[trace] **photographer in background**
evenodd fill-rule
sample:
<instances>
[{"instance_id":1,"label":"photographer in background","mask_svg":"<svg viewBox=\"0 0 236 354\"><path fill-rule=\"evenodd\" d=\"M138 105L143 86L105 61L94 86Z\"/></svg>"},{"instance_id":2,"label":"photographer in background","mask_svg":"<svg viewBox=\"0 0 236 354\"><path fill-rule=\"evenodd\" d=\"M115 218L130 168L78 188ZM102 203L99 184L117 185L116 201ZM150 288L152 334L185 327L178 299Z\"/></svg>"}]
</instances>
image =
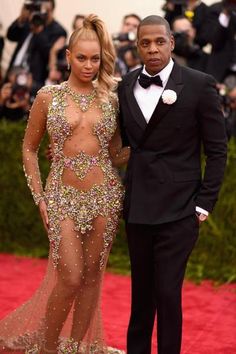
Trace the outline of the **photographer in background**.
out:
<instances>
[{"instance_id":1,"label":"photographer in background","mask_svg":"<svg viewBox=\"0 0 236 354\"><path fill-rule=\"evenodd\" d=\"M1 64L2 56L4 45L4 38L1 32L2 28L2 24L0 21L0 83L2 79L2 75Z\"/></svg>"},{"instance_id":2,"label":"photographer in background","mask_svg":"<svg viewBox=\"0 0 236 354\"><path fill-rule=\"evenodd\" d=\"M123 76L128 72L129 68L126 62L125 61L125 56L124 58L125 53L130 46L134 46L136 41L137 31L137 29L141 21L141 19L138 15L134 14L127 14L127 15L123 17L121 28L121 29L119 33L115 33L112 37L116 48L117 56L117 63L116 61L117 68L120 72L120 75Z\"/></svg>"},{"instance_id":3,"label":"photographer in background","mask_svg":"<svg viewBox=\"0 0 236 354\"><path fill-rule=\"evenodd\" d=\"M230 112L228 118L228 123L226 127L227 133L230 140L230 137L235 137L236 139L236 85L234 88L230 90L228 94L229 100Z\"/></svg>"},{"instance_id":4,"label":"photographer in background","mask_svg":"<svg viewBox=\"0 0 236 354\"><path fill-rule=\"evenodd\" d=\"M179 16L184 16L188 18L192 23L193 27L194 27L196 32L195 37L195 43L202 47L206 45L207 43L204 36L202 34L202 26L205 20L206 14L207 16L208 7L203 1L195 0L166 0L166 1L163 7L163 11L165 12L165 18L169 23L171 25L174 19Z\"/></svg>"},{"instance_id":5,"label":"photographer in background","mask_svg":"<svg viewBox=\"0 0 236 354\"><path fill-rule=\"evenodd\" d=\"M8 120L14 121L22 119L26 117L30 108L31 104L30 98L30 94L32 83L32 79L31 74L19 67L15 67L10 70L8 74L7 81L0 89L0 119L4 118Z\"/></svg>"},{"instance_id":6,"label":"photographer in background","mask_svg":"<svg viewBox=\"0 0 236 354\"><path fill-rule=\"evenodd\" d=\"M224 113L226 130L226 131L228 139L229 141L231 137L236 137L236 76L234 75L229 75L226 79L223 84L217 84L218 91L221 99L222 107Z\"/></svg>"},{"instance_id":7,"label":"photographer in background","mask_svg":"<svg viewBox=\"0 0 236 354\"><path fill-rule=\"evenodd\" d=\"M7 38L10 40L18 43L11 60L9 68L10 69L15 66L20 66L29 71L32 75L33 80L32 95L34 96L38 89L43 85L48 74L48 58L50 49L55 41L60 37L66 37L66 32L62 26L58 22L54 20L53 13L55 6L55 0L25 0L19 17L9 26L7 33Z\"/></svg>"},{"instance_id":8,"label":"photographer in background","mask_svg":"<svg viewBox=\"0 0 236 354\"><path fill-rule=\"evenodd\" d=\"M171 27L175 41L175 47L173 52L173 56L178 63L192 68L201 71L205 72L208 60L209 55L203 51L199 45L195 42L196 34L196 30L193 26L190 20L184 16L177 16L173 21Z\"/></svg>"},{"instance_id":9,"label":"photographer in background","mask_svg":"<svg viewBox=\"0 0 236 354\"><path fill-rule=\"evenodd\" d=\"M128 68L128 72L134 71L142 66L140 57L138 53L137 47L133 45L129 45L131 46L127 47L126 51L124 54L124 59L126 64Z\"/></svg>"},{"instance_id":10,"label":"photographer in background","mask_svg":"<svg viewBox=\"0 0 236 354\"><path fill-rule=\"evenodd\" d=\"M222 83L226 79L228 75L236 75L236 0L223 0L225 1L218 2L210 6L207 18L206 18L204 26L204 35L206 40L212 45L212 49L207 68L207 72L215 77L218 82Z\"/></svg>"}]
</instances>

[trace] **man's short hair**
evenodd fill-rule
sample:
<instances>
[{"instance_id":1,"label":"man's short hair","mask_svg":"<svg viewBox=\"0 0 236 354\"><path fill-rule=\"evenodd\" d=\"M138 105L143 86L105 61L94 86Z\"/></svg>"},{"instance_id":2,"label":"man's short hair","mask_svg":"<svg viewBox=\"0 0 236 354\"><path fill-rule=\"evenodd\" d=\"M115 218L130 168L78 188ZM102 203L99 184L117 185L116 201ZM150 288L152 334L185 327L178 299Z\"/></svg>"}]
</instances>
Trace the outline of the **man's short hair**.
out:
<instances>
[{"instance_id":1,"label":"man's short hair","mask_svg":"<svg viewBox=\"0 0 236 354\"><path fill-rule=\"evenodd\" d=\"M141 20L141 19L137 14L133 13L131 13L126 15L123 17L123 22L128 18L132 17L138 20L140 24Z\"/></svg>"},{"instance_id":2,"label":"man's short hair","mask_svg":"<svg viewBox=\"0 0 236 354\"><path fill-rule=\"evenodd\" d=\"M177 16L172 20L170 25L171 29L173 29L173 25L176 21L185 19L186 20L191 24L192 24L191 20L187 17L184 15L179 15Z\"/></svg>"},{"instance_id":3,"label":"man's short hair","mask_svg":"<svg viewBox=\"0 0 236 354\"><path fill-rule=\"evenodd\" d=\"M52 5L52 9L54 10L56 5L55 0L42 0L42 2L50 2Z\"/></svg>"},{"instance_id":4,"label":"man's short hair","mask_svg":"<svg viewBox=\"0 0 236 354\"><path fill-rule=\"evenodd\" d=\"M137 32L137 37L139 37L139 33L140 29L142 26L151 25L163 25L166 29L167 34L170 35L171 35L171 31L169 23L163 17L156 15L152 15L147 17L146 17L142 20L141 21L138 27Z\"/></svg>"}]
</instances>

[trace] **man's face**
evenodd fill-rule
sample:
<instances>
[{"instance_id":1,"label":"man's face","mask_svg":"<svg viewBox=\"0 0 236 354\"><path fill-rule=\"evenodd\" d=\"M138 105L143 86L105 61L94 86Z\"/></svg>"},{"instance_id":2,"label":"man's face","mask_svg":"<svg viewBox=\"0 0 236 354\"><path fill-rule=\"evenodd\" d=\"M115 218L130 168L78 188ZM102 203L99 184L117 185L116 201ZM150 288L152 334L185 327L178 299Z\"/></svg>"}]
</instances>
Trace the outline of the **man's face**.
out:
<instances>
[{"instance_id":1,"label":"man's face","mask_svg":"<svg viewBox=\"0 0 236 354\"><path fill-rule=\"evenodd\" d=\"M182 32L186 33L188 37L191 42L195 39L196 31L192 25L192 23L187 19L182 18L180 19L176 19L173 24L173 31L176 32L182 33Z\"/></svg>"},{"instance_id":2,"label":"man's face","mask_svg":"<svg viewBox=\"0 0 236 354\"><path fill-rule=\"evenodd\" d=\"M43 1L41 7L41 11L47 13L52 13L53 11L53 7L51 2L49 1Z\"/></svg>"},{"instance_id":3,"label":"man's face","mask_svg":"<svg viewBox=\"0 0 236 354\"><path fill-rule=\"evenodd\" d=\"M156 74L164 68L169 62L171 57L171 53L174 48L174 40L172 35L168 34L164 25L144 25L140 27L138 35L138 41L137 45L138 49L141 59L145 66L148 73L152 75Z\"/></svg>"},{"instance_id":4,"label":"man's face","mask_svg":"<svg viewBox=\"0 0 236 354\"><path fill-rule=\"evenodd\" d=\"M124 20L121 30L122 33L134 32L135 34L137 31L137 29L139 24L139 20L137 18L130 16L132 17L128 17Z\"/></svg>"}]
</instances>

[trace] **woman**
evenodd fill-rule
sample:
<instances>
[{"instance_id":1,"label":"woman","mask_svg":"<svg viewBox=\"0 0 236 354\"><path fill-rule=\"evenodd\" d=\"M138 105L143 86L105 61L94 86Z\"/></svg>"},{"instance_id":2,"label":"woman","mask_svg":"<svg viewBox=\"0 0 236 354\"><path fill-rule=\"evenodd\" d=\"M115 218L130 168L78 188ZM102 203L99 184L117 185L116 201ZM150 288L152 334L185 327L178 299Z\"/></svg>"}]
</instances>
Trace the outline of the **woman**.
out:
<instances>
[{"instance_id":1,"label":"woman","mask_svg":"<svg viewBox=\"0 0 236 354\"><path fill-rule=\"evenodd\" d=\"M72 34L66 56L71 71L68 81L56 86L46 86L39 91L32 107L23 143L23 155L25 174L35 202L38 206L50 241L50 249L48 270L41 286L30 300L0 322L0 342L2 351L14 350L18 353L98 353L119 353L120 351L106 347L103 340L100 313L100 292L104 270L113 239L116 233L120 211L122 206L123 190L116 171L112 166L127 161L129 154L128 150L121 149L119 132L116 119L118 110L116 96L112 91L116 85L112 77L115 57L114 48L102 21L94 15L90 15L84 21L83 27ZM54 154L51 168L44 192L41 182L37 159L37 149L47 128Z\"/></svg>"}]
</instances>

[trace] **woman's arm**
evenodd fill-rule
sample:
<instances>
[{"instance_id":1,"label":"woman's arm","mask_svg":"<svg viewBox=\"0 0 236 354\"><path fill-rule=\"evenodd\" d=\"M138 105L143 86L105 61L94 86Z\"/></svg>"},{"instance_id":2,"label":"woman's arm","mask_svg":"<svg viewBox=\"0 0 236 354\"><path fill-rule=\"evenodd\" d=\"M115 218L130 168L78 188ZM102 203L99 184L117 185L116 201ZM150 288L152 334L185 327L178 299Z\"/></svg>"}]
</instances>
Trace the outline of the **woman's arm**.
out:
<instances>
[{"instance_id":1,"label":"woman's arm","mask_svg":"<svg viewBox=\"0 0 236 354\"><path fill-rule=\"evenodd\" d=\"M48 220L47 207L46 203L44 199L44 193L39 169L38 160L38 151L41 141L46 129L47 110L49 102L49 98L47 94L41 91L38 94L35 99L31 109L27 126L25 133L23 144L23 164L24 170L28 185L30 189L34 200L36 205L39 205L39 209L45 229L48 231Z\"/></svg>"},{"instance_id":2,"label":"woman's arm","mask_svg":"<svg viewBox=\"0 0 236 354\"><path fill-rule=\"evenodd\" d=\"M114 167L119 167L123 165L127 164L128 161L130 156L130 147L128 146L122 147L122 141L120 132L119 117L119 108L118 99L116 95L115 94L112 98L112 103L116 111L117 121L117 127L115 132L110 142L109 149L109 151L111 158L112 163Z\"/></svg>"},{"instance_id":3,"label":"woman's arm","mask_svg":"<svg viewBox=\"0 0 236 354\"><path fill-rule=\"evenodd\" d=\"M48 98L46 93L42 92L38 93L30 111L29 118L23 142L23 164L24 170L28 185L30 189L34 200L36 205L38 205L40 201L44 199L43 187L40 175L39 167L38 162L38 151L41 141L46 129L46 124L47 108Z\"/></svg>"},{"instance_id":4,"label":"woman's arm","mask_svg":"<svg viewBox=\"0 0 236 354\"><path fill-rule=\"evenodd\" d=\"M121 139L119 126L118 126L114 135L110 143L109 150L113 166L118 167L127 164L128 161L130 156L130 147L126 146L127 147L122 147L122 141Z\"/></svg>"}]
</instances>

